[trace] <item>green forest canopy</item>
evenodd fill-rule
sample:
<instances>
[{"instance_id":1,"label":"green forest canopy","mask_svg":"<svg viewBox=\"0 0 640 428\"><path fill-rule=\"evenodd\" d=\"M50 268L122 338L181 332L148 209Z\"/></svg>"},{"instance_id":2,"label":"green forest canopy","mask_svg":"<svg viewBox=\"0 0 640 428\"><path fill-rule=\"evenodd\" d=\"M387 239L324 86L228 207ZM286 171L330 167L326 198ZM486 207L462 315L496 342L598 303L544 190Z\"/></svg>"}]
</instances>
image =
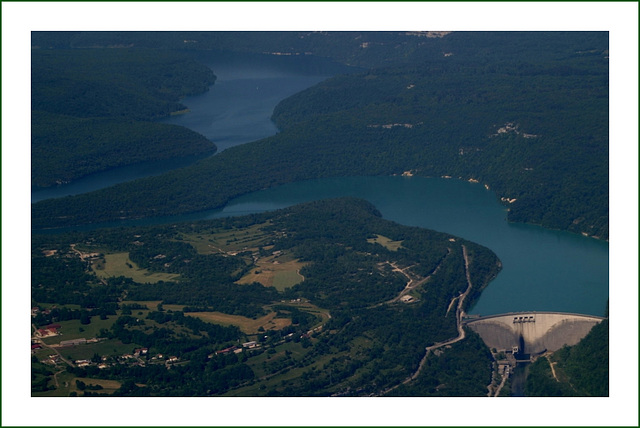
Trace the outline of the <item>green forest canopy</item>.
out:
<instances>
[{"instance_id":1,"label":"green forest canopy","mask_svg":"<svg viewBox=\"0 0 640 428\"><path fill-rule=\"evenodd\" d=\"M31 86L32 92L31 139L32 159L31 170L32 187L46 187L74 180L86 175L116 167L152 160L157 160L215 151L216 146L201 135L186 128L153 122L152 120L187 108L179 102L181 97L205 91L214 83L215 77L212 71L182 54L163 50L96 49L53 50L33 49L31 54L32 66Z\"/></svg>"},{"instance_id":2,"label":"green forest canopy","mask_svg":"<svg viewBox=\"0 0 640 428\"><path fill-rule=\"evenodd\" d=\"M467 269L473 286L464 307L470 307L501 267L497 258L489 249L447 234L401 225L383 219L372 204L349 197L303 204L271 213L208 221L141 228L117 228L62 235L34 235L32 242L32 307L55 307L47 314L39 312L32 321L39 327L78 319L85 330L91 325L107 343L99 348L110 363L108 367L68 368L75 376L130 381L146 385L142 388L122 387L119 395L250 395L325 396L333 394L358 395L378 394L399 383L416 370L427 346L457 336L456 313L448 308L468 286ZM301 272L304 281L281 292L258 283L240 284L235 281L257 267L256 260L278 254L304 262ZM106 253L127 251L132 262L148 271L178 274L172 282L139 283L125 276L99 279L88 263L97 263ZM242 332L235 326L221 327L189 314L215 312L255 319L269 313L288 320L284 327ZM168 370L149 361L145 368L115 363L120 343L149 348L149 355L174 355L185 363ZM455 395L484 393L492 371L485 346L476 367L481 370L473 381L449 377L449 382L460 384ZM255 351L212 358L215 352L250 340L263 344ZM408 283L408 274L420 285L409 291L413 301L407 304L398 299ZM393 251L371 239L380 235L403 244ZM224 249L237 247L239 239L253 244L239 252ZM196 242L216 242L209 250L197 250ZM152 308L137 302L161 302ZM462 253L468 253L468 266ZM228 237L226 245L219 237Z\"/></svg>"},{"instance_id":3,"label":"green forest canopy","mask_svg":"<svg viewBox=\"0 0 640 428\"><path fill-rule=\"evenodd\" d=\"M608 38L606 33L554 32L524 33L479 32L449 34L437 39L402 33L309 33L202 33L179 34L120 33L34 34L33 43L42 47L51 36L50 46L96 46L114 44L135 45L131 50L153 58L147 45L174 47L189 50L215 47L240 51L281 51L318 53L351 64L369 67L369 71L356 75L338 76L281 102L273 117L281 132L275 136L229 150L183 170L74 197L34 203L32 214L34 228L111 220L115 218L175 214L220 207L236 196L266 187L309 178L352 175L389 175L411 170L420 175L473 178L491 186L498 196L515 200L510 206L509 219L608 238ZM136 88L159 87L161 81L133 82ZM87 55L85 49L66 49L64 56ZM158 113L141 105L135 114L152 116ZM185 87L175 84L166 87L184 92ZM363 43L370 43L373 49L362 49ZM196 79L196 88L202 89L202 80ZM45 51L55 57L57 49ZM183 40L198 40L186 45Z\"/></svg>"}]
</instances>

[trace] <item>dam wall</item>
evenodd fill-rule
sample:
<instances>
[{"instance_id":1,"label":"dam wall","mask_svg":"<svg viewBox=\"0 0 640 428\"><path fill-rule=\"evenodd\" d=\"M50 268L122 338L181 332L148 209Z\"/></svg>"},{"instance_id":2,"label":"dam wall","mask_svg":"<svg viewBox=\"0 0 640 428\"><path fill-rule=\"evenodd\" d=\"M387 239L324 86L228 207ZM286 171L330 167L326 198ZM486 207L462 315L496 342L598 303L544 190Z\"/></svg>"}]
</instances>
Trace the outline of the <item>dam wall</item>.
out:
<instances>
[{"instance_id":1,"label":"dam wall","mask_svg":"<svg viewBox=\"0 0 640 428\"><path fill-rule=\"evenodd\" d=\"M518 312L477 318L464 321L465 325L479 334L487 346L499 350L513 351L522 354L535 354L547 351L555 351L566 345L575 345L590 332L593 326L601 322L604 318L590 315L550 312Z\"/></svg>"}]
</instances>

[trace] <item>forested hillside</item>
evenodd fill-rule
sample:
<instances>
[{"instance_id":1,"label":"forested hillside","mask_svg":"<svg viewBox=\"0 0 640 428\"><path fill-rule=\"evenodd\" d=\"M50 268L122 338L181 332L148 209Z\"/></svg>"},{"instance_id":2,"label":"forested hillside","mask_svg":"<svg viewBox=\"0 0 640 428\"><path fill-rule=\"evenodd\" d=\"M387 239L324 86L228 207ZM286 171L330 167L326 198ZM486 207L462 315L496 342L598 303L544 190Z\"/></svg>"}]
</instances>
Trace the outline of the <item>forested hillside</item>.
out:
<instances>
[{"instance_id":1,"label":"forested hillside","mask_svg":"<svg viewBox=\"0 0 640 428\"><path fill-rule=\"evenodd\" d=\"M84 33L59 35L54 44L69 46L149 45L153 41L186 50L208 49L324 55L347 63L370 67L367 73L336 77L285 100L275 109L274 120L282 131L275 136L226 151L186 169L85 195L34 204L32 212L34 228L188 212L219 207L240 194L298 180L332 176L401 174L406 171L425 176L450 176L467 180L472 179L488 185L510 207L509 219L608 239L608 37L606 33L453 33L444 35L404 33L345 33L268 33L258 41L258 34L244 33L117 33ZM34 44L43 45L42 41L34 36Z\"/></svg>"},{"instance_id":2,"label":"forested hillside","mask_svg":"<svg viewBox=\"0 0 640 428\"><path fill-rule=\"evenodd\" d=\"M34 32L32 36L32 186L47 186L120 165L216 150L214 145L195 132L153 121L184 109L182 96L203 91L216 80L212 71L192 59L209 50L285 55L314 55L365 68L362 72L334 77L280 102L272 116L280 131L272 137L234 147L185 168L82 195L39 202L31 206L33 229L192 212L221 207L236 196L287 183L314 178L406 174L477 181L488 186L509 209L509 219L608 239L608 78L608 36L606 32L537 33L468 32L446 33L411 32ZM469 308L501 267L490 250L455 236L386 222L369 202L347 198L314 202L271 213L218 220L139 228L112 228L83 233L32 236L31 287L33 324L40 330L58 329L62 336L42 337L43 346L75 339L83 343L61 348L60 360L47 348L33 352L32 390L35 395L95 394L173 396L202 395L268 396L359 395L487 395L487 385L496 379L490 352L476 334L425 355L425 347L457 337L456 310ZM603 349L589 339L585 344L559 351L552 360L573 383L575 395L601 395L608 371L602 371ZM532 379L531 391L549 395L548 384ZM597 343L609 335L594 328Z\"/></svg>"},{"instance_id":3,"label":"forested hillside","mask_svg":"<svg viewBox=\"0 0 640 428\"><path fill-rule=\"evenodd\" d=\"M57 364L69 379L81 378L86 385L112 379L121 385L114 395L174 395L310 396L382 394L415 373L428 345L457 336L456 306L462 293L471 287L462 307L470 307L500 268L499 260L490 250L457 237L383 220L373 205L361 200L345 198L308 203L271 213L210 221L141 228L108 229L65 235L34 235L32 242L32 305L37 329L58 324L62 336L43 339L48 344L95 334L97 341L59 350L64 355L93 355L93 363ZM488 349L475 339L470 348L482 350L473 380L455 369L455 363L439 362L453 370L446 375L449 388L440 395L483 395L491 378L491 360L486 358ZM69 389L54 388L53 379L39 376L34 391L68 395ZM267 286L264 270L283 273L288 270L298 278L296 283L276 281ZM36 353L34 364L48 361L51 351ZM146 356L122 357L143 347ZM457 347L444 352L453 360L460 351ZM431 368L424 376L432 378Z\"/></svg>"},{"instance_id":4,"label":"forested hillside","mask_svg":"<svg viewBox=\"0 0 640 428\"><path fill-rule=\"evenodd\" d=\"M32 49L32 186L46 187L58 183L71 181L88 174L119 166L141 162L215 151L215 145L202 136L186 128L150 122L155 119L187 108L179 102L181 97L205 91L214 83L215 77L211 70L180 54L159 50L95 49L68 49L50 50Z\"/></svg>"},{"instance_id":5,"label":"forested hillside","mask_svg":"<svg viewBox=\"0 0 640 428\"><path fill-rule=\"evenodd\" d=\"M526 396L588 396L609 397L609 321L605 319L594 327L588 335L577 344L571 347L565 346L551 355L547 358L541 357L531 366L526 382L525 391Z\"/></svg>"}]
</instances>

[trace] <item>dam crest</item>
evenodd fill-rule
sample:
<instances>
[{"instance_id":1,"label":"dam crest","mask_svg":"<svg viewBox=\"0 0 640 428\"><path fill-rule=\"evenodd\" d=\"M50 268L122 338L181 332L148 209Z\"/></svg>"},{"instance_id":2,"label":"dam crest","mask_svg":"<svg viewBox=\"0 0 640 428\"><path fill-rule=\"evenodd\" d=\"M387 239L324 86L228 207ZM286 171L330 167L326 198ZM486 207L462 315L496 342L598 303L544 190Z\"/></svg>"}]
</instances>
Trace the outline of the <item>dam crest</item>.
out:
<instances>
[{"instance_id":1,"label":"dam crest","mask_svg":"<svg viewBox=\"0 0 640 428\"><path fill-rule=\"evenodd\" d=\"M576 344L589 333L593 327L605 318L596 316L570 313L552 312L539 312L518 312L463 319L463 324L478 333L488 347L521 355L533 355L542 353L546 351L555 351L566 345L571 346Z\"/></svg>"}]
</instances>

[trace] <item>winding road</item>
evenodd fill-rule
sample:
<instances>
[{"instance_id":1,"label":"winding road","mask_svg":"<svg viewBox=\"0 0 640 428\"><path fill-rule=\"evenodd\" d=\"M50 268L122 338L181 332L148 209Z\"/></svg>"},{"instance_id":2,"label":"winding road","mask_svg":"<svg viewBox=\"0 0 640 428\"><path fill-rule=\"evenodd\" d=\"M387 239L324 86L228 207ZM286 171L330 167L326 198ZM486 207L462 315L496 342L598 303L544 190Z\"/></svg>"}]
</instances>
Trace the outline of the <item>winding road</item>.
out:
<instances>
[{"instance_id":1,"label":"winding road","mask_svg":"<svg viewBox=\"0 0 640 428\"><path fill-rule=\"evenodd\" d=\"M465 273L468 286L465 292L457 297L458 301L456 312L456 317L458 336L435 344L426 348L425 354L415 372L401 383L382 392L380 395L384 395L400 386L400 385L409 383L417 378L425 363L430 353L439 348L447 346L462 340L466 337L462 323L462 319L464 315L463 305L465 299L471 290L473 286L470 278L468 253L466 247L462 245L463 256L465 263Z\"/></svg>"}]
</instances>

